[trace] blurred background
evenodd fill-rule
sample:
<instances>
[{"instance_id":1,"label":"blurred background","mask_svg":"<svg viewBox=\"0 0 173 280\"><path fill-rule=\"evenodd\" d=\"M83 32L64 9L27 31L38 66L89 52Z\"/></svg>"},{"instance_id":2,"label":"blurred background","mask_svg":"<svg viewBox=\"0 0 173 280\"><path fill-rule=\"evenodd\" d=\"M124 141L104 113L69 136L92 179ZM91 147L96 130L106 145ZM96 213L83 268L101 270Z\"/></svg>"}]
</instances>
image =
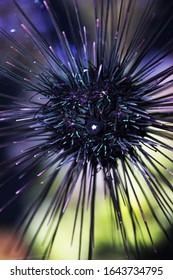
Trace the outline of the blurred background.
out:
<instances>
[{"instance_id":1,"label":"blurred background","mask_svg":"<svg viewBox=\"0 0 173 280\"><path fill-rule=\"evenodd\" d=\"M15 231L16 226L20 222L23 215L28 208L36 192L37 184L41 184L37 180L26 193L26 194L18 199L3 212L0 215L0 259L23 259L38 225L38 222L43 215L46 208L49 204L51 197L47 198L40 210L37 214L28 230L25 241L18 247L20 243L20 233ZM125 253L118 233L116 227L112 227L109 206L109 202L104 199L102 191L97 197L96 206L97 209L96 220L94 259L126 259L127 257ZM78 234L75 235L73 244L71 247L71 238L76 202L76 198L74 197L64 217L56 238L50 258L53 259L76 259L78 255ZM149 224L157 250L156 254L151 246L148 236L145 240L145 244L142 244L142 236L141 239L141 259L173 259L173 245L166 239L150 213L146 203L145 211L150 219ZM35 24L46 39L51 42L56 48L56 35L46 10L41 0L30 1L24 0L18 1L29 17ZM24 34L23 30L20 29L19 24L16 18L14 4L9 0L0 0L0 26L8 32L16 35L20 42L27 44L27 39ZM18 96L22 91L20 86L4 77L0 77L0 93L6 93ZM31 259L40 259L44 248L44 237L47 225L44 225L35 243L35 245L29 257ZM58 17L64 28L68 28L64 19L64 14L63 1L52 1L50 0ZM86 213L86 223L84 227L82 257L86 258L88 249L87 245L88 237L88 213ZM14 179L6 188L6 190L0 198L0 205L7 201L11 194L13 187L18 184L17 179ZM160 48L170 37L171 29L169 25L161 39L157 44L156 49ZM1 149L0 161L2 162L10 157L14 153L13 148L5 149ZM83 16L87 18L91 14L90 5L86 5L86 1L79 0L80 4L83 10ZM130 246L131 252L129 258L131 259L135 258L135 245L133 239L130 239ZM160 12L165 6L165 1L161 0L156 0L155 4ZM170 236L173 236L173 229L165 223L166 229ZM6 50L6 41L1 41L1 50ZM6 105L8 101L4 98L1 98L0 103ZM124 215L128 223L129 217L125 210ZM156 22L159 21L160 14L156 13ZM140 0L141 8L144 2ZM17 244L11 248L10 244ZM159 209L156 208L156 213L159 213ZM167 6L171 0L167 0ZM173 178L167 178L172 182ZM60 183L57 181L55 187ZM140 229L144 230L142 224ZM53 196L54 190L51 191Z\"/></svg>"}]
</instances>

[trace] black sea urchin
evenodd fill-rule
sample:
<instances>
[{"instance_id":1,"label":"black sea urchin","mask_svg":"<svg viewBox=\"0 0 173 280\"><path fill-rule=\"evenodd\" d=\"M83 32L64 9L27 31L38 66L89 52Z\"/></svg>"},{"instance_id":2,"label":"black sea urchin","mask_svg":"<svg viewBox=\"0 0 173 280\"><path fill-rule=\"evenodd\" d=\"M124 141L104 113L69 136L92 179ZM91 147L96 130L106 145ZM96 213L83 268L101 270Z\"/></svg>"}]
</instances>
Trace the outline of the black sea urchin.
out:
<instances>
[{"instance_id":1,"label":"black sea urchin","mask_svg":"<svg viewBox=\"0 0 173 280\"><path fill-rule=\"evenodd\" d=\"M73 234L79 217L80 222L79 241L79 259L81 254L84 221L86 208L90 209L88 258L91 259L94 244L95 212L96 195L102 189L110 201L111 211L116 222L114 228L119 227L126 254L129 250L129 233L127 229L126 218L130 224L129 228L139 255L141 242L137 239L142 222L145 226L144 241L147 233L154 248L152 234L147 222L147 216L143 208L142 195L153 218L166 235L165 224L171 224L172 216L172 187L170 179L166 173L172 175L171 169L173 149L171 145L173 129L172 125L173 115L172 83L173 66L167 63L173 51L172 42L162 35L168 30L173 18L168 13L173 6L161 11L157 9L155 1L140 1L141 5L134 0L97 0L89 1L88 20L82 8L84 1L63 1L64 16L63 23L56 13L56 3L52 1L43 1L54 26L52 45L51 46L20 6L14 2L25 39L25 43L21 43L15 38L16 32L13 37L1 29L1 40L10 47L2 50L0 71L2 75L21 85L25 91L20 91L18 96L2 93L1 97L9 100L8 104L1 105L0 120L2 124L1 131L1 148L22 147L22 152L17 148L16 155L1 164L1 194L6 191L7 184L13 180L18 182L11 192L11 197L1 207L1 212L40 177L42 184L37 180L40 191L37 198L32 203L25 217L27 221L24 226L24 219L21 224L25 235L34 217L51 191L54 184L54 191L49 204L31 240L30 252L44 223L48 220L49 226L45 235L45 241L45 249L43 254L46 259L49 255L61 220L75 192L77 195ZM56 180L62 168L66 170L59 184ZM158 213L154 210L153 202L159 207ZM123 215L124 208L128 209L128 216ZM159 217L164 216L164 223ZM115 228L112 233L118 234ZM137 204L137 211L133 208Z\"/></svg>"}]
</instances>

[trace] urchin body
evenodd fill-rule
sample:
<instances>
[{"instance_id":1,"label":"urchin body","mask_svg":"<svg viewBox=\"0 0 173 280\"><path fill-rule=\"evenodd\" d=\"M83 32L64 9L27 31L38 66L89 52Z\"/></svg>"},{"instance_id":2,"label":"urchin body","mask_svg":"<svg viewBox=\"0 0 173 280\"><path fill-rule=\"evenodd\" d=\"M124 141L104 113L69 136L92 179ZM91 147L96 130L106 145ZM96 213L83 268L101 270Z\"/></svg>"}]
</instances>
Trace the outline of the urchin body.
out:
<instances>
[{"instance_id":1,"label":"urchin body","mask_svg":"<svg viewBox=\"0 0 173 280\"><path fill-rule=\"evenodd\" d=\"M1 207L1 212L39 177L44 177L45 186L41 194L32 204L28 213L31 217L23 230L24 236L33 218L47 196L56 180L63 166L67 166L67 171L48 207L40 224L40 228L49 216L50 225L56 217L56 225L52 236L48 241L44 256L48 257L61 220L76 189L76 183L79 182L80 189L77 200L74 228L80 211L79 258L81 250L85 206L90 209L89 249L88 257L92 258L94 239L95 215L95 203L98 175L103 175L103 187L110 200L111 205L117 225L120 229L122 240L126 253L128 253L127 231L122 212L122 206L127 206L130 215L135 243L138 252L138 243L135 223L139 226L139 220L131 202L131 192L135 200L152 245L153 241L144 211L136 190L136 185L143 194L156 221L164 231L163 226L155 214L152 206L149 202L148 193L150 193L161 210L167 221L171 224L168 212L172 210L172 202L164 189L159 179L172 191L172 187L169 181L158 168L157 164L171 174L170 170L151 155L153 151L162 156L172 163L172 159L159 147L172 152L172 147L163 141L172 139L172 98L172 93L166 93L165 89L172 87L172 79L173 67L161 67L164 59L173 51L171 41L164 45L161 50L151 56L155 41L172 19L165 20L165 15L158 26L153 24L154 12L154 4L147 0L141 14L141 19L133 31L132 24L135 13L136 1L92 1L94 24L93 28L94 40L90 41L89 30L82 23L78 1L74 0L72 5L78 28L77 36L73 25L68 4L64 1L66 12L66 19L72 34L69 40L67 33L61 27L52 7L49 2L43 1L46 8L49 13L56 31L58 44L62 47L63 58L59 57L55 50L45 39L19 5L15 3L19 15L20 25L37 50L43 61L7 33L1 29L2 36L8 41L13 52L19 56L22 62L18 61L13 55L6 55L0 70L3 75L20 84L27 91L20 98L8 96L12 101L11 109L1 110L1 118L7 130L10 122L15 121L16 131L8 131L8 136L13 144L28 142L30 147L25 149L18 155L9 161L9 167L20 166L15 175L20 182L15 191L15 195ZM2 189L13 177L8 172L2 175ZM31 248L40 230L37 230L31 242ZM143 180L142 184L136 173L136 169ZM8 162L3 162L2 167L6 166ZM23 61L27 62L27 67Z\"/></svg>"}]
</instances>

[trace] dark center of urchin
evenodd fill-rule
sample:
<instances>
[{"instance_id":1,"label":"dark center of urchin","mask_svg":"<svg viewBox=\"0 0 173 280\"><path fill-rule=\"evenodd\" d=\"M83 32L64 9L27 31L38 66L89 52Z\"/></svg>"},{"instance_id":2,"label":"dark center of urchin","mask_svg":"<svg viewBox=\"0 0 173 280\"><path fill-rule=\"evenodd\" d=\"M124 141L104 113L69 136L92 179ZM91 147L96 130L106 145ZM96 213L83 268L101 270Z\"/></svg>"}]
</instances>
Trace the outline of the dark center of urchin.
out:
<instances>
[{"instance_id":1,"label":"dark center of urchin","mask_svg":"<svg viewBox=\"0 0 173 280\"><path fill-rule=\"evenodd\" d=\"M137 98L134 102L134 91L136 90L132 83L128 83L119 85L115 82L110 82L105 78L101 77L99 81L94 81L87 87L72 88L62 84L55 87L48 102L44 106L42 113L42 121L51 132L51 141L57 149L57 151L71 149L73 153L80 151L81 155L90 160L96 158L99 162L110 161L117 161L117 159L123 157L125 153L129 153L133 148L134 146L139 145L140 138L145 136L144 123L144 119L136 111L131 109L128 104L132 104L139 109L140 105L140 101L138 105Z\"/></svg>"},{"instance_id":2,"label":"dark center of urchin","mask_svg":"<svg viewBox=\"0 0 173 280\"><path fill-rule=\"evenodd\" d=\"M87 131L89 134L94 136L95 135L101 134L103 127L104 127L103 122L93 118L90 119L89 118L87 122L86 120L86 126L85 126Z\"/></svg>"}]
</instances>

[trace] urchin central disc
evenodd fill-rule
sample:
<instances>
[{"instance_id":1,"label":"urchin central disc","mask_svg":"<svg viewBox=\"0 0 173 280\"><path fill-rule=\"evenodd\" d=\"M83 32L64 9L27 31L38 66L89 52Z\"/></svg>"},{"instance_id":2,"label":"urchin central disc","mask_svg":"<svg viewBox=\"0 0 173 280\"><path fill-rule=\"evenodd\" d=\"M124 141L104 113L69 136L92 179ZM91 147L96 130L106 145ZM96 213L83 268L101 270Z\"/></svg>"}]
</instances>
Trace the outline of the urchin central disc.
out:
<instances>
[{"instance_id":1,"label":"urchin central disc","mask_svg":"<svg viewBox=\"0 0 173 280\"><path fill-rule=\"evenodd\" d=\"M91 119L87 121L86 125L86 129L89 134L94 135L98 135L101 131L103 127L103 126L102 122L97 120L98 119Z\"/></svg>"}]
</instances>

